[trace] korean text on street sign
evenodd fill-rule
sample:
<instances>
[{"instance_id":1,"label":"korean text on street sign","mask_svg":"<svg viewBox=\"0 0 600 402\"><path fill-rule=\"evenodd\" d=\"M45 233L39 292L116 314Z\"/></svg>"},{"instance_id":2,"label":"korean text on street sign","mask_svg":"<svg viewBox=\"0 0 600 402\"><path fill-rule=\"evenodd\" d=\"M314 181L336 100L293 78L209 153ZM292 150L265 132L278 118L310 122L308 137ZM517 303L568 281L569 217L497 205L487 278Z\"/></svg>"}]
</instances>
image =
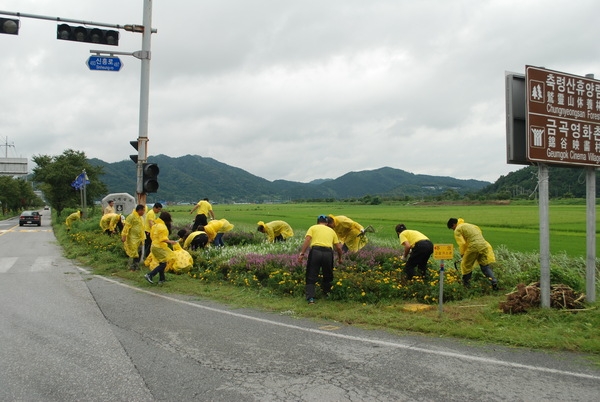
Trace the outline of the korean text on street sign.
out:
<instances>
[{"instance_id":1,"label":"korean text on street sign","mask_svg":"<svg viewBox=\"0 0 600 402\"><path fill-rule=\"evenodd\" d=\"M110 56L100 56L94 55L89 57L86 64L87 64L90 70L103 71L119 71L123 65L121 61L118 57Z\"/></svg>"},{"instance_id":2,"label":"korean text on street sign","mask_svg":"<svg viewBox=\"0 0 600 402\"><path fill-rule=\"evenodd\" d=\"M434 259L439 260L452 260L454 256L453 244L435 244L434 247Z\"/></svg>"},{"instance_id":3,"label":"korean text on street sign","mask_svg":"<svg viewBox=\"0 0 600 402\"><path fill-rule=\"evenodd\" d=\"M600 166L600 81L545 69L527 66L526 71L527 137L527 156L529 160L558 164L593 166Z\"/></svg>"}]
</instances>

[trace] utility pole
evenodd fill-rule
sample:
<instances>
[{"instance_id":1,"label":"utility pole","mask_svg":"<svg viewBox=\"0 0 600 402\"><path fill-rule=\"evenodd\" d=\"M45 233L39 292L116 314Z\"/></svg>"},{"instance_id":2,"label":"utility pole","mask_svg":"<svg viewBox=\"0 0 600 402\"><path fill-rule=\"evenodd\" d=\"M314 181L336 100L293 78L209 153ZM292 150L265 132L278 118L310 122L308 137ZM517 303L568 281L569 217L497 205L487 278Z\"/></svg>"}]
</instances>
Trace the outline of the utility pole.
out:
<instances>
[{"instance_id":1,"label":"utility pole","mask_svg":"<svg viewBox=\"0 0 600 402\"><path fill-rule=\"evenodd\" d=\"M1 146L5 147L5 158L8 158L8 149L9 147L13 147L14 149L14 143L9 144L8 141L8 137L5 138L5 143L0 145Z\"/></svg>"},{"instance_id":2,"label":"utility pole","mask_svg":"<svg viewBox=\"0 0 600 402\"><path fill-rule=\"evenodd\" d=\"M144 164L147 160L148 127L149 105L149 83L150 71L151 49L151 40L152 4L152 0L144 0L143 21L142 44L141 72L140 93L139 130L138 143L137 180L136 192L138 204L146 205L146 194L143 183L143 174Z\"/></svg>"}]
</instances>

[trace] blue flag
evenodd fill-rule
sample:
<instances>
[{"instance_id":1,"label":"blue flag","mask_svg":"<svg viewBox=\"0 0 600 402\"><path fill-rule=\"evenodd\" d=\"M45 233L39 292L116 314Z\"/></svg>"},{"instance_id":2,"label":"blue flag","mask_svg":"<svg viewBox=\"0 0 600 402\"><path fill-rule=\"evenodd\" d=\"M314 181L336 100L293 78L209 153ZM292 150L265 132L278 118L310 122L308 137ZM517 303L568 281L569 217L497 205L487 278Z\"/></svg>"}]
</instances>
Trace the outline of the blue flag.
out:
<instances>
[{"instance_id":1,"label":"blue flag","mask_svg":"<svg viewBox=\"0 0 600 402\"><path fill-rule=\"evenodd\" d=\"M90 184L90 182L85 171L78 175L75 179L71 184L71 185L74 189L79 190L83 188L86 185Z\"/></svg>"}]
</instances>

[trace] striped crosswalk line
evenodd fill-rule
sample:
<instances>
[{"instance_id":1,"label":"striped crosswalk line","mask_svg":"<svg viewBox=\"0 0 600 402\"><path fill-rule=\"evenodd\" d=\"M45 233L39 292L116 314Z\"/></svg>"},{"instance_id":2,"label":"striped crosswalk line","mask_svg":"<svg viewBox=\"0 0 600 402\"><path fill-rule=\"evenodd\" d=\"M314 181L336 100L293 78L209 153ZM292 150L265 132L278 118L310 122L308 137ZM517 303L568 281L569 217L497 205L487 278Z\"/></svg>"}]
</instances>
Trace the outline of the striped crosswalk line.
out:
<instances>
[{"instance_id":1,"label":"striped crosswalk line","mask_svg":"<svg viewBox=\"0 0 600 402\"><path fill-rule=\"evenodd\" d=\"M4 257L0 258L0 274L5 273L27 273L50 272L54 271L56 266L55 262L56 258L51 256L40 256L33 259L30 257Z\"/></svg>"},{"instance_id":2,"label":"striped crosswalk line","mask_svg":"<svg viewBox=\"0 0 600 402\"><path fill-rule=\"evenodd\" d=\"M3 257L5 258L0 258L0 273L4 273L8 271L15 263L18 259L18 257Z\"/></svg>"}]
</instances>

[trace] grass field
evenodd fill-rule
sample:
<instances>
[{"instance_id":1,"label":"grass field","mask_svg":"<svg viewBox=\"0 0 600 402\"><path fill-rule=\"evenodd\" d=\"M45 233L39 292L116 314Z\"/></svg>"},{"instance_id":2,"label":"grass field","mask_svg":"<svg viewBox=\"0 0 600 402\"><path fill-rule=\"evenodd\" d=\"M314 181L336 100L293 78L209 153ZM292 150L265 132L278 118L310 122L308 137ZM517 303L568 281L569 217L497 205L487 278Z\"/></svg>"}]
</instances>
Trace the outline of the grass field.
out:
<instances>
[{"instance_id":1,"label":"grass field","mask_svg":"<svg viewBox=\"0 0 600 402\"><path fill-rule=\"evenodd\" d=\"M371 224L376 231L368 237L392 245L398 245L394 229L397 223L405 223L409 229L418 230L425 234L435 243L454 243L453 232L446 227L446 223L450 217L461 218L480 227L486 238L494 247L505 245L509 250L523 252L538 252L540 240L539 233L539 211L537 205L471 205L467 206L449 205L438 206L404 205L358 205L350 203L320 203L316 204L226 204L212 206L217 218L225 218L235 225L237 230L254 232L258 221L286 220L300 236L316 221L316 217L321 214L345 215L366 227ZM586 257L586 205L550 205L550 253L559 253L563 252L572 257ZM169 206L166 210L172 212L175 221L179 223L191 222L194 216L189 214L190 206Z\"/></svg>"}]
</instances>

